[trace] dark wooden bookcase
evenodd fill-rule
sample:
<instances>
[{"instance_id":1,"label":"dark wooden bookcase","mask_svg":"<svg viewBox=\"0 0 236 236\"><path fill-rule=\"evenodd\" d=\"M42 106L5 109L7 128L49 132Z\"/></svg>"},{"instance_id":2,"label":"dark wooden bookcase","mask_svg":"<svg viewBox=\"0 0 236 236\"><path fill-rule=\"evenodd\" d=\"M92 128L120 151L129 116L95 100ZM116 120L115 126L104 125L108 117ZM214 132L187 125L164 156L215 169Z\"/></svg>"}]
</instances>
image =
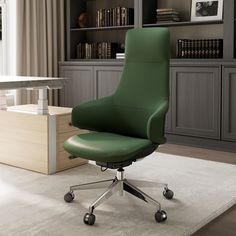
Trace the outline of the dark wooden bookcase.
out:
<instances>
[{"instance_id":1,"label":"dark wooden bookcase","mask_svg":"<svg viewBox=\"0 0 236 236\"><path fill-rule=\"evenodd\" d=\"M117 42L119 45L124 43L125 37L127 30L136 27L169 27L171 34L171 50L172 58L176 58L176 43L178 39L183 38L196 39L219 38L223 39L223 59L229 60L235 58L236 53L235 26L236 19L235 15L235 5L234 0L224 0L223 20L191 22L191 0L147 0L149 1L140 0L66 0L66 17L67 47L66 60L77 60L77 47L78 43L109 42ZM96 27L96 13L98 9L109 9L121 6L134 9L134 24L130 25L120 26ZM156 8L177 8L180 12L181 22L165 23L156 23ZM88 22L85 28L80 28L78 22L79 15L84 12L86 12L88 17Z\"/></svg>"},{"instance_id":2,"label":"dark wooden bookcase","mask_svg":"<svg viewBox=\"0 0 236 236\"><path fill-rule=\"evenodd\" d=\"M107 42L111 42L119 44L119 48L122 48L125 40L125 35L128 29L133 28L134 24L130 25L114 26L110 26L96 27L96 14L99 9L111 9L119 7L123 7L135 9L135 0L114 0L110 1L104 0L66 0L67 18L67 60L77 60L77 45L80 43L88 43ZM86 12L87 16L87 25L84 27L79 27L78 21L80 14Z\"/></svg>"}]
</instances>

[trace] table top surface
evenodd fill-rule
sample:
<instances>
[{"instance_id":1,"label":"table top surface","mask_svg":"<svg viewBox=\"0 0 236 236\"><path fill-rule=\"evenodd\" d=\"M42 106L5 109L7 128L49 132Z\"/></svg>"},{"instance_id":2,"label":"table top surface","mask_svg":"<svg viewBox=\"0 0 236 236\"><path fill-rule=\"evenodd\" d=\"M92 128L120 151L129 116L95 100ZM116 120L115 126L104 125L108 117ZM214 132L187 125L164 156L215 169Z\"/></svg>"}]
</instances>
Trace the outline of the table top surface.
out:
<instances>
[{"instance_id":1,"label":"table top surface","mask_svg":"<svg viewBox=\"0 0 236 236\"><path fill-rule=\"evenodd\" d=\"M32 114L37 114L37 110L38 108L36 104L27 104L23 105L13 106L7 107L7 111L10 112L10 111L13 112L25 113ZM52 115L66 115L71 114L72 110L72 108L64 107L48 106L49 114Z\"/></svg>"},{"instance_id":2,"label":"table top surface","mask_svg":"<svg viewBox=\"0 0 236 236\"><path fill-rule=\"evenodd\" d=\"M66 79L65 78L51 77L43 77L25 76L0 76L0 90L3 89L3 90L8 89L27 88L47 87L48 88L58 88L62 86Z\"/></svg>"},{"instance_id":3,"label":"table top surface","mask_svg":"<svg viewBox=\"0 0 236 236\"><path fill-rule=\"evenodd\" d=\"M0 76L0 83L13 82L21 82L28 81L32 82L37 81L45 81L60 80L64 80L64 78L54 77L45 77L29 76Z\"/></svg>"}]
</instances>

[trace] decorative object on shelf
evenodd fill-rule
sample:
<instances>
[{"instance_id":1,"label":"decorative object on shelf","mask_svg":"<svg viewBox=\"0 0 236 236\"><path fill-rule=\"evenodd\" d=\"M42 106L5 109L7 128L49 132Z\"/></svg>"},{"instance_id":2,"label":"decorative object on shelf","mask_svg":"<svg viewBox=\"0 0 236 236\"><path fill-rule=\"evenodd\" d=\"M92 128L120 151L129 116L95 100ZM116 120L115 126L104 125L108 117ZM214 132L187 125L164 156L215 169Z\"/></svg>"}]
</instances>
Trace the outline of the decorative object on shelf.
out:
<instances>
[{"instance_id":1,"label":"decorative object on shelf","mask_svg":"<svg viewBox=\"0 0 236 236\"><path fill-rule=\"evenodd\" d=\"M105 9L99 9L97 10L96 19L96 27L102 27L117 26L121 26L130 25L134 24L134 10L133 8L121 7L115 7L117 8Z\"/></svg>"},{"instance_id":2,"label":"decorative object on shelf","mask_svg":"<svg viewBox=\"0 0 236 236\"><path fill-rule=\"evenodd\" d=\"M157 14L157 23L162 22L179 22L180 20L179 11L177 9L169 8L161 8L163 9L158 9L156 10Z\"/></svg>"},{"instance_id":3,"label":"decorative object on shelf","mask_svg":"<svg viewBox=\"0 0 236 236\"><path fill-rule=\"evenodd\" d=\"M180 58L195 58L193 59L200 58L213 58L211 59L218 58L222 58L223 56L223 39L178 39L177 44L177 57Z\"/></svg>"},{"instance_id":4,"label":"decorative object on shelf","mask_svg":"<svg viewBox=\"0 0 236 236\"><path fill-rule=\"evenodd\" d=\"M191 21L207 21L218 20L222 20L223 16L223 0L215 0L211 1L203 0L192 0L191 9Z\"/></svg>"},{"instance_id":5,"label":"decorative object on shelf","mask_svg":"<svg viewBox=\"0 0 236 236\"><path fill-rule=\"evenodd\" d=\"M121 52L124 52L125 50L125 43L121 43L120 46Z\"/></svg>"},{"instance_id":6,"label":"decorative object on shelf","mask_svg":"<svg viewBox=\"0 0 236 236\"><path fill-rule=\"evenodd\" d=\"M78 23L79 27L84 28L87 26L87 21L88 19L87 14L88 13L84 12L80 14L78 19Z\"/></svg>"}]
</instances>

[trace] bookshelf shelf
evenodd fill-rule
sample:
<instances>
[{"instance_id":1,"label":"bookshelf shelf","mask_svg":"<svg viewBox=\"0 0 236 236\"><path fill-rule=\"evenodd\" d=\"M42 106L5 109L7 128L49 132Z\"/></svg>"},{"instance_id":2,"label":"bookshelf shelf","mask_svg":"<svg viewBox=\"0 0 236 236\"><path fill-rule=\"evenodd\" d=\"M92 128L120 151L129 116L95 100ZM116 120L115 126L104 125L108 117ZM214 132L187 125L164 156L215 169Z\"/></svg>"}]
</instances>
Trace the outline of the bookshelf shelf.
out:
<instances>
[{"instance_id":1,"label":"bookshelf shelf","mask_svg":"<svg viewBox=\"0 0 236 236\"><path fill-rule=\"evenodd\" d=\"M122 62L125 60L123 59L116 59L112 58L114 59L72 59L69 61L74 62L78 62L82 63L83 62L85 63L84 66L87 62L90 66L91 63L95 63L97 66L98 61L100 63L106 62L104 63L111 63Z\"/></svg>"},{"instance_id":2,"label":"bookshelf shelf","mask_svg":"<svg viewBox=\"0 0 236 236\"><path fill-rule=\"evenodd\" d=\"M99 27L95 27L79 28L72 28L69 30L74 31L95 31L110 30L121 30L134 28L134 25L127 25L125 26L115 26Z\"/></svg>"},{"instance_id":3,"label":"bookshelf shelf","mask_svg":"<svg viewBox=\"0 0 236 236\"><path fill-rule=\"evenodd\" d=\"M165 26L172 27L185 26L202 25L219 24L223 24L223 20L215 20L213 21L205 21L193 22L189 21L173 22L163 22L147 24L143 24L143 27L152 27Z\"/></svg>"}]
</instances>

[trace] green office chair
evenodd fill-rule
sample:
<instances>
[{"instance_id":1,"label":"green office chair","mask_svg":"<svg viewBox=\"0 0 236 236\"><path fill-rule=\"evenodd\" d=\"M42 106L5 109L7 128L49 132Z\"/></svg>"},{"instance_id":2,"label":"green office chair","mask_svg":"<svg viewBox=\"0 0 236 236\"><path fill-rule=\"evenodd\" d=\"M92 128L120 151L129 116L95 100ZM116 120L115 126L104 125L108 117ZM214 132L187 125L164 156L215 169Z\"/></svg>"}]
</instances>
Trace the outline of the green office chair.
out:
<instances>
[{"instance_id":1,"label":"green office chair","mask_svg":"<svg viewBox=\"0 0 236 236\"><path fill-rule=\"evenodd\" d=\"M74 191L79 190L101 188L108 182L112 182L105 193L89 207L89 212L84 215L84 222L89 225L93 225L95 221L94 209L104 201L117 192L121 194L125 191L157 207L155 218L157 222L161 222L167 219L167 213L161 209L161 204L136 187L148 187L158 186L157 183L151 182L130 180L124 179L124 167L131 165L135 161L148 155L155 151L159 144L165 143L164 131L165 117L168 108L169 86L169 54L170 48L169 31L165 28L146 28L144 29L133 29L128 31L126 35L125 53L125 63L120 83L117 89L113 95L98 100L85 103L74 108L72 112L72 125L79 128L94 131L89 133L77 135L70 138L64 143L65 150L75 157L79 156L85 159L92 160L103 170L108 168L113 169L117 169L117 176L113 179L72 186L71 185L70 190L64 197L65 202L71 202L74 198ZM167 184L161 184L164 188L163 194L165 198L172 199L174 193L168 188Z\"/></svg>"}]
</instances>

